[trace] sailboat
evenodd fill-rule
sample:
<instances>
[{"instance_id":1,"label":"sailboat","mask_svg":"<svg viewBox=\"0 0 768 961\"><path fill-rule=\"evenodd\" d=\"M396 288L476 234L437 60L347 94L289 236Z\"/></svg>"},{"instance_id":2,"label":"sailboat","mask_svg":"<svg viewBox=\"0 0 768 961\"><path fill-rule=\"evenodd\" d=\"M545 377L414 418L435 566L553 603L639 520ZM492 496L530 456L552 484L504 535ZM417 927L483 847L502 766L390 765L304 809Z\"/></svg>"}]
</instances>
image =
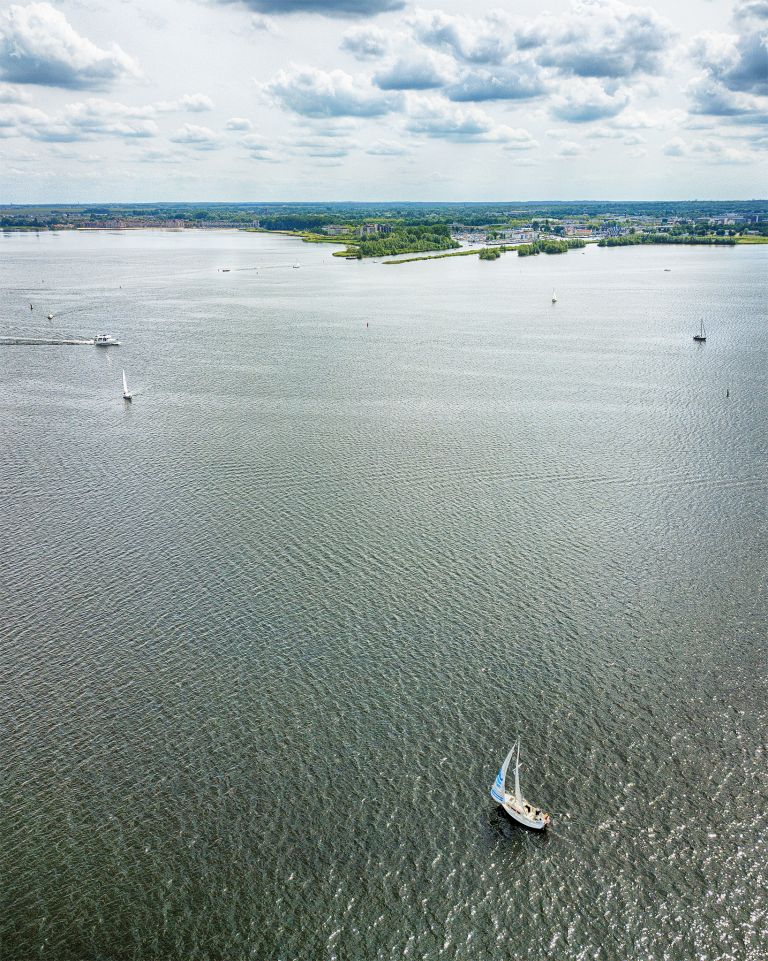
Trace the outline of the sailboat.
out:
<instances>
[{"instance_id":1,"label":"sailboat","mask_svg":"<svg viewBox=\"0 0 768 961\"><path fill-rule=\"evenodd\" d=\"M693 340L697 342L706 342L706 331L702 319L700 323L700 333L693 335Z\"/></svg>"},{"instance_id":2,"label":"sailboat","mask_svg":"<svg viewBox=\"0 0 768 961\"><path fill-rule=\"evenodd\" d=\"M555 290L553 289L552 293L552 297L551 299L553 304L557 302L557 298Z\"/></svg>"},{"instance_id":3,"label":"sailboat","mask_svg":"<svg viewBox=\"0 0 768 961\"><path fill-rule=\"evenodd\" d=\"M132 400L132 394L129 390L127 383L126 375L124 370L122 371L123 387L123 399L129 402L133 401Z\"/></svg>"},{"instance_id":4,"label":"sailboat","mask_svg":"<svg viewBox=\"0 0 768 961\"><path fill-rule=\"evenodd\" d=\"M529 803L521 793L519 776L520 764L519 758L520 748L520 739L510 750L498 773L490 792L491 796L504 810L511 817L520 824L535 830L544 830L551 822L551 815ZM516 751L516 763L514 769L514 793L510 794L506 789L506 778L508 767Z\"/></svg>"}]
</instances>

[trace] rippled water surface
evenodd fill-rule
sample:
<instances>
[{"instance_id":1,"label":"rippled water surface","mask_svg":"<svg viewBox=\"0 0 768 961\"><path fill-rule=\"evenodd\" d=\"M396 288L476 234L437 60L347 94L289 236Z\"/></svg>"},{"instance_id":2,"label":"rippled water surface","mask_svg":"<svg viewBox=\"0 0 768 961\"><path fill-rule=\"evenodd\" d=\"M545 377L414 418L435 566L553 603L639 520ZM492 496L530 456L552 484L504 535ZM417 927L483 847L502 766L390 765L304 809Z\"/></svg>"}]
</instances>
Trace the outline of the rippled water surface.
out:
<instances>
[{"instance_id":1,"label":"rippled water surface","mask_svg":"<svg viewBox=\"0 0 768 961\"><path fill-rule=\"evenodd\" d=\"M7 235L0 239L0 334L74 339L106 329L123 340L121 348L0 346L0 620L2 644L0 846L2 961L179 961L427 959L763 960L767 955L766 625L768 621L767 249L629 248L483 263L468 257L394 267L332 259L330 247L235 232ZM505 751L520 734L526 795L555 814L547 835L528 834L497 813L487 793ZM136 394L132 406L121 401L121 368ZM702 315L709 328L705 346L691 341Z\"/></svg>"}]
</instances>

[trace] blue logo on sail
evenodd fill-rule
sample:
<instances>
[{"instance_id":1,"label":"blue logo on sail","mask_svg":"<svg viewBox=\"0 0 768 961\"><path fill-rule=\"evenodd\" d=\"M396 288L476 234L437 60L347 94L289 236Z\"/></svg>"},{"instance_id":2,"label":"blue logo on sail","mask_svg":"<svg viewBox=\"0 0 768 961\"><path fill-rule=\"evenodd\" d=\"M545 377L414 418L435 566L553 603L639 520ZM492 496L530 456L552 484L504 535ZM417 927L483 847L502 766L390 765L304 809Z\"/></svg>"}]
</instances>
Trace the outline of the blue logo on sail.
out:
<instances>
[{"instance_id":1,"label":"blue logo on sail","mask_svg":"<svg viewBox=\"0 0 768 961\"><path fill-rule=\"evenodd\" d=\"M501 768L497 775L496 780L490 792L492 798L499 803L503 803L505 799L504 794L504 779Z\"/></svg>"}]
</instances>

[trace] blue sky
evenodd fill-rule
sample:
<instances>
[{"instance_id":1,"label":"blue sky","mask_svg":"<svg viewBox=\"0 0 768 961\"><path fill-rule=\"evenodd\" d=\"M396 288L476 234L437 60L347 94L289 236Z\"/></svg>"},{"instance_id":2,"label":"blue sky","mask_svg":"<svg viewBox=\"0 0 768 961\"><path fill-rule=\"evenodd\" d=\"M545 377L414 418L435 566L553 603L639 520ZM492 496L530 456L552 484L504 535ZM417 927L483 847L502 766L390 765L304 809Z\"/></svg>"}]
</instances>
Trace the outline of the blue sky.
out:
<instances>
[{"instance_id":1,"label":"blue sky","mask_svg":"<svg viewBox=\"0 0 768 961\"><path fill-rule=\"evenodd\" d=\"M406 200L744 198L766 196L766 150L768 142L768 0L681 0L673 4L593 0L468 4L450 0L422 6L399 0L63 0L4 5L0 11L0 201L17 203L178 200Z\"/></svg>"}]
</instances>

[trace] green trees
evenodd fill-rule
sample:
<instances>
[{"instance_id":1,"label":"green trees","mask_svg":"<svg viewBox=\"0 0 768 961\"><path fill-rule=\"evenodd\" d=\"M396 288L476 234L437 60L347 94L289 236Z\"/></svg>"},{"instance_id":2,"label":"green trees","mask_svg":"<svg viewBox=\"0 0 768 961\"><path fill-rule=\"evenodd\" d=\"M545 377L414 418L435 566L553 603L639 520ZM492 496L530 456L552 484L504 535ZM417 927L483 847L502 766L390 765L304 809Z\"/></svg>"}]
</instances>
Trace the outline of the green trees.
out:
<instances>
[{"instance_id":1,"label":"green trees","mask_svg":"<svg viewBox=\"0 0 768 961\"><path fill-rule=\"evenodd\" d=\"M723 237L708 235L704 236L684 235L674 235L662 233L647 233L604 238L597 243L601 247L613 247L648 244L719 245L733 245L737 242L734 237Z\"/></svg>"},{"instance_id":2,"label":"green trees","mask_svg":"<svg viewBox=\"0 0 768 961\"><path fill-rule=\"evenodd\" d=\"M404 253L453 249L461 246L451 238L449 226L436 223L427 225L400 226L393 229L391 233L374 237L364 237L355 245L363 257L377 257L388 256Z\"/></svg>"},{"instance_id":3,"label":"green trees","mask_svg":"<svg viewBox=\"0 0 768 961\"><path fill-rule=\"evenodd\" d=\"M518 246L518 256L527 256L536 255L540 253L551 254L555 254L566 253L569 249L582 248L586 246L586 241L579 239L564 240L544 239L530 244L526 244Z\"/></svg>"},{"instance_id":4,"label":"green trees","mask_svg":"<svg viewBox=\"0 0 768 961\"><path fill-rule=\"evenodd\" d=\"M499 259L501 255L501 250L498 248L491 247L480 250L479 255L480 260L490 261Z\"/></svg>"}]
</instances>

